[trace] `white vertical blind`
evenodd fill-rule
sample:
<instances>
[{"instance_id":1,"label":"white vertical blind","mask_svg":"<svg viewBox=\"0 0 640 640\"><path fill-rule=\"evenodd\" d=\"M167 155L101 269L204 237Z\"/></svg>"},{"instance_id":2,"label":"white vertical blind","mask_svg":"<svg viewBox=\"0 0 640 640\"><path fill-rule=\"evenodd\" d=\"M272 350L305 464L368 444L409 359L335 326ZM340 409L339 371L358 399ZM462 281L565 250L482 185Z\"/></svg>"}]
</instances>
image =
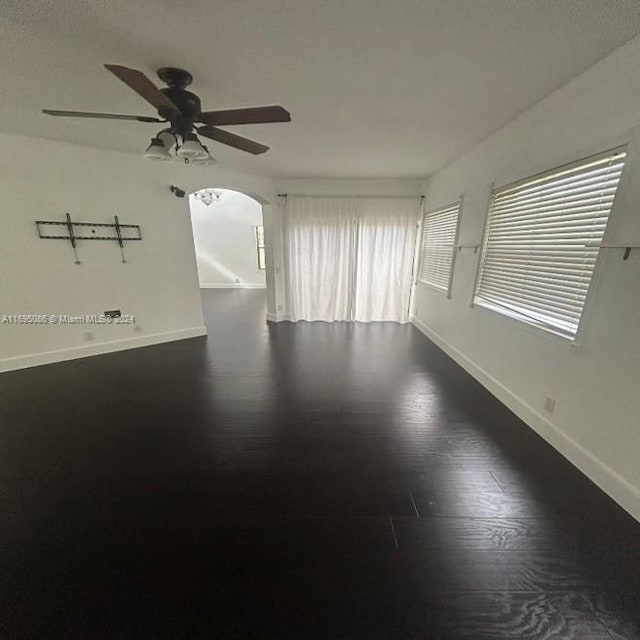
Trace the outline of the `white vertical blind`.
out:
<instances>
[{"instance_id":1,"label":"white vertical blind","mask_svg":"<svg viewBox=\"0 0 640 640\"><path fill-rule=\"evenodd\" d=\"M481 266L475 293L475 302L571 338L576 335L602 240L627 155L623 149L618 149L562 167L497 190L493 193L488 216Z\"/></svg>"},{"instance_id":2,"label":"white vertical blind","mask_svg":"<svg viewBox=\"0 0 640 640\"><path fill-rule=\"evenodd\" d=\"M455 250L461 201L424 214L422 223L421 256L418 278L419 282L433 286L449 294L450 292L455 260Z\"/></svg>"}]
</instances>

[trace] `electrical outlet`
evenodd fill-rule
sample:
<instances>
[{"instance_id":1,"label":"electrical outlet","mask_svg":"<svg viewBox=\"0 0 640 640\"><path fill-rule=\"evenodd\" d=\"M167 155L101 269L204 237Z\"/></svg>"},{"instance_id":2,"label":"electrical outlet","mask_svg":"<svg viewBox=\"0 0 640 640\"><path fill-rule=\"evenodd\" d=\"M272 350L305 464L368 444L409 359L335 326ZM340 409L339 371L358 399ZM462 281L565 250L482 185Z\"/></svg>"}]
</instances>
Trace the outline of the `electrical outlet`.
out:
<instances>
[{"instance_id":1,"label":"electrical outlet","mask_svg":"<svg viewBox=\"0 0 640 640\"><path fill-rule=\"evenodd\" d=\"M553 413L555 409L556 405L556 400L548 396L545 399L544 407L545 411L549 413Z\"/></svg>"},{"instance_id":2,"label":"electrical outlet","mask_svg":"<svg viewBox=\"0 0 640 640\"><path fill-rule=\"evenodd\" d=\"M141 333L142 331L142 330L141 326L136 324L135 326L134 324L134 329L133 329L135 333Z\"/></svg>"},{"instance_id":3,"label":"electrical outlet","mask_svg":"<svg viewBox=\"0 0 640 640\"><path fill-rule=\"evenodd\" d=\"M87 331L83 333L83 339L86 341L90 341L94 339L94 335L92 332L88 331Z\"/></svg>"}]
</instances>

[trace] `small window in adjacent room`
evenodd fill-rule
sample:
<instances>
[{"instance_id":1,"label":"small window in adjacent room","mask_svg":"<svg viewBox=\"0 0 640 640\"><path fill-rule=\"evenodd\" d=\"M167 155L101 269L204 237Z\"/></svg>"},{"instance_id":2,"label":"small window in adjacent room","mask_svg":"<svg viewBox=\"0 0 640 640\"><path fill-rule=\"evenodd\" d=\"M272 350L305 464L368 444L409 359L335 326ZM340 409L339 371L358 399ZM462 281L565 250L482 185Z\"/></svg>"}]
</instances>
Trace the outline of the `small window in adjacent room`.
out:
<instances>
[{"instance_id":1,"label":"small window in adjacent room","mask_svg":"<svg viewBox=\"0 0 640 640\"><path fill-rule=\"evenodd\" d=\"M422 224L421 254L418 276L419 282L432 286L442 291L448 296L450 295L455 261L457 236L461 202L459 201L451 205L424 214Z\"/></svg>"},{"instance_id":2,"label":"small window in adjacent room","mask_svg":"<svg viewBox=\"0 0 640 640\"><path fill-rule=\"evenodd\" d=\"M257 266L259 270L265 270L266 268L265 250L264 231L264 226L256 226L255 229L256 240L257 260Z\"/></svg>"},{"instance_id":3,"label":"small window in adjacent room","mask_svg":"<svg viewBox=\"0 0 640 640\"><path fill-rule=\"evenodd\" d=\"M576 336L603 237L623 169L626 155L624 149L617 149L533 177L493 191L488 214L483 251L474 297L475 303L571 339Z\"/></svg>"}]
</instances>

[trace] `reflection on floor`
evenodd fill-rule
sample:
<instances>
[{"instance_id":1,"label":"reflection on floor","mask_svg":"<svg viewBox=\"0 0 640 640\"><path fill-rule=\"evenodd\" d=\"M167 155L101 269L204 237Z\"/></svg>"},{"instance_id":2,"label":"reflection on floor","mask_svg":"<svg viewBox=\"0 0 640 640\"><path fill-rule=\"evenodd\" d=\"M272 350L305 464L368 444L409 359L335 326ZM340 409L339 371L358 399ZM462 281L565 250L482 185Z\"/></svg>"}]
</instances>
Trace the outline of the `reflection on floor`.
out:
<instances>
[{"instance_id":1,"label":"reflection on floor","mask_svg":"<svg viewBox=\"0 0 640 640\"><path fill-rule=\"evenodd\" d=\"M5 374L0 383L2 610L2 638L206 638L385 639L640 639L640 527L411 326L305 323L266 325L264 290L209 290L202 292L210 336Z\"/></svg>"}]
</instances>

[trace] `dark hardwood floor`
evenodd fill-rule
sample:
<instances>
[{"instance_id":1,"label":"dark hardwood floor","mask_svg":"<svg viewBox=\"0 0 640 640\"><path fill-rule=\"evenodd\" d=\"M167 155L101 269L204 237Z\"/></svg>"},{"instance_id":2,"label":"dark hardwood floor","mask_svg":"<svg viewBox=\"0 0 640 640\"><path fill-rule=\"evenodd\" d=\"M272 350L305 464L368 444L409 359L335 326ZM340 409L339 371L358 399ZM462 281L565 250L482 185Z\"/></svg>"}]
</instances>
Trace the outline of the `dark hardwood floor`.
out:
<instances>
[{"instance_id":1,"label":"dark hardwood floor","mask_svg":"<svg viewBox=\"0 0 640 640\"><path fill-rule=\"evenodd\" d=\"M311 323L266 325L264 291L204 291L208 337L9 373L0 377L1 638L143 639L167 638L339 640L640 639L640 526L412 327L382 323L365 325Z\"/></svg>"}]
</instances>

